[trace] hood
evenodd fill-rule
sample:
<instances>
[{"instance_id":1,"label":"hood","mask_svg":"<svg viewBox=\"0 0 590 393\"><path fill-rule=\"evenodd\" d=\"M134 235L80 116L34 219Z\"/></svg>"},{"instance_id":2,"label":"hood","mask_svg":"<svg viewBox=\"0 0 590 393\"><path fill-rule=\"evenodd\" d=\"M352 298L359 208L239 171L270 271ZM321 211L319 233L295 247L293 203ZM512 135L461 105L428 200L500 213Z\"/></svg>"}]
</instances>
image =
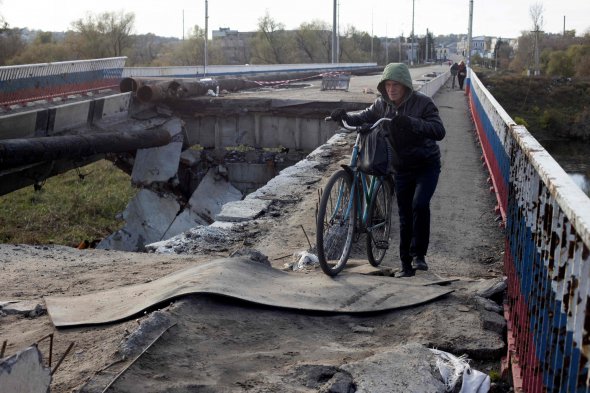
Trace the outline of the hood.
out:
<instances>
[{"instance_id":1,"label":"hood","mask_svg":"<svg viewBox=\"0 0 590 393\"><path fill-rule=\"evenodd\" d=\"M386 80L391 80L396 81L402 84L408 88L410 95L413 91L412 79L408 68L406 64L402 63L391 63L386 66L384 70L381 78L378 84L377 89L381 94L382 97L388 102L390 102L384 85Z\"/></svg>"}]
</instances>

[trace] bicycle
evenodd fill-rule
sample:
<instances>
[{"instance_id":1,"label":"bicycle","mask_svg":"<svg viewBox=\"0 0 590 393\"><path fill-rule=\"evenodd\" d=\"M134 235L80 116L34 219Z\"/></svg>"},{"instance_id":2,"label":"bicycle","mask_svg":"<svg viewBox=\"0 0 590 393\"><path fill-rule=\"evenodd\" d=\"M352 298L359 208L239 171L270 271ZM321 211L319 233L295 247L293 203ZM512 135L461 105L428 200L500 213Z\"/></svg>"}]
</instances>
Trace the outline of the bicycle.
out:
<instances>
[{"instance_id":1,"label":"bicycle","mask_svg":"<svg viewBox=\"0 0 590 393\"><path fill-rule=\"evenodd\" d=\"M353 242L357 242L361 234L366 234L366 250L369 263L376 268L381 263L389 247L392 205L394 198L394 181L392 175L376 176L367 174L360 170L358 166L360 151L361 136L363 132L367 132L367 125L357 126L350 126L344 121L342 126L347 130L357 132L356 140L353 146L351 159L349 165L344 165L331 176L326 185L319 204L316 222L316 245L319 262L324 273L330 276L335 276L343 270L349 258ZM390 119L382 117L368 129L371 131ZM326 121L332 119L327 116Z\"/></svg>"}]
</instances>

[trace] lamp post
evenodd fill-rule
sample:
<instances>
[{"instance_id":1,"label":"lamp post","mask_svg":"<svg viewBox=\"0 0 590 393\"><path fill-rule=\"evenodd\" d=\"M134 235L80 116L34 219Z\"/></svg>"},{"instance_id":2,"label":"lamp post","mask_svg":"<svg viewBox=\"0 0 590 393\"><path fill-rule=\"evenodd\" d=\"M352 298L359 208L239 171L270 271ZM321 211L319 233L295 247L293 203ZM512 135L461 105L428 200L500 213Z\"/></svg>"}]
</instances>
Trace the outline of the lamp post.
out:
<instances>
[{"instance_id":1,"label":"lamp post","mask_svg":"<svg viewBox=\"0 0 590 393\"><path fill-rule=\"evenodd\" d=\"M467 46L467 55L466 53L467 61L467 66L470 67L471 65L471 57L472 33L473 11L473 0L470 0L469 15L468 37Z\"/></svg>"},{"instance_id":2,"label":"lamp post","mask_svg":"<svg viewBox=\"0 0 590 393\"><path fill-rule=\"evenodd\" d=\"M333 0L333 18L332 39L332 59L331 59L333 64L337 63L337 53L338 49L337 36L338 32L337 27L337 0Z\"/></svg>"},{"instance_id":3,"label":"lamp post","mask_svg":"<svg viewBox=\"0 0 590 393\"><path fill-rule=\"evenodd\" d=\"M412 22L411 41L411 54L410 65L414 66L414 18L415 4L415 0L413 0L412 15Z\"/></svg>"},{"instance_id":4,"label":"lamp post","mask_svg":"<svg viewBox=\"0 0 590 393\"><path fill-rule=\"evenodd\" d=\"M205 33L204 40L205 38L204 45L204 76L208 75L207 74L208 56L208 0L205 0Z\"/></svg>"}]
</instances>

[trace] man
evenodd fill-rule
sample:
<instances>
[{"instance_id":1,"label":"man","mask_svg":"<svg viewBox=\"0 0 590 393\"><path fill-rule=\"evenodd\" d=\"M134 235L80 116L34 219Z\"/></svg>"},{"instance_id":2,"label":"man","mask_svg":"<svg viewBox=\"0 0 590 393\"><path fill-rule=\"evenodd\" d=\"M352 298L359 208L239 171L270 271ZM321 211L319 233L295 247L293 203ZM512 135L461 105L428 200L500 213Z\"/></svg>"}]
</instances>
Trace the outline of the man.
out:
<instances>
[{"instance_id":1,"label":"man","mask_svg":"<svg viewBox=\"0 0 590 393\"><path fill-rule=\"evenodd\" d=\"M466 66L463 60L462 59L458 66L458 75L457 75L459 87L460 90L464 90L463 89L464 82L466 78L467 70Z\"/></svg>"},{"instance_id":2,"label":"man","mask_svg":"<svg viewBox=\"0 0 590 393\"><path fill-rule=\"evenodd\" d=\"M455 83L458 72L459 65L455 62L454 62L450 69L452 80L452 89L456 88L455 87Z\"/></svg>"},{"instance_id":3,"label":"man","mask_svg":"<svg viewBox=\"0 0 590 393\"><path fill-rule=\"evenodd\" d=\"M402 268L397 277L410 277L415 275L415 270L429 270L425 258L428 249L430 230L430 202L437 185L441 166L440 157L440 150L436 142L442 140L446 134L438 109L431 98L414 90L408 67L402 63L390 63L385 68L377 88L381 95L370 107L356 114L347 114L342 108L332 112L331 118L341 123L344 119L349 125L360 125L366 123L373 123L383 117L391 118L389 125L389 136L394 152L395 189L397 196L400 224L400 241L399 250Z\"/></svg>"}]
</instances>

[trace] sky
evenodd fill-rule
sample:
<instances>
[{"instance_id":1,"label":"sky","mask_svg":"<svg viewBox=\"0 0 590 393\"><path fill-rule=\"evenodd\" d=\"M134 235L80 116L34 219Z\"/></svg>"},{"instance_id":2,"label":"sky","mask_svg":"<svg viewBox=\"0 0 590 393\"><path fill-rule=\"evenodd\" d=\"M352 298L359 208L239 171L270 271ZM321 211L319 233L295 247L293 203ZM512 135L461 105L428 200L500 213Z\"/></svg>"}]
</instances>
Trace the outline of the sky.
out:
<instances>
[{"instance_id":1,"label":"sky","mask_svg":"<svg viewBox=\"0 0 590 393\"><path fill-rule=\"evenodd\" d=\"M183 38L183 20L185 35L195 24L204 29L207 7L209 38L212 31L222 27L245 32L257 30L258 21L267 13L275 22L282 23L286 29L297 29L301 23L317 20L325 22L331 27L333 18L334 0L299 0L293 1L267 0L100 0L0 0L0 14L10 26L48 31L67 31L74 20L84 18L88 13L97 14L104 12L133 12L135 16L135 34L151 33L168 37ZM562 33L564 25L567 30L575 29L578 36L590 30L590 0L391 0L387 1L367 0L338 0L340 33L344 32L348 26L382 37L408 36L411 32L413 19L415 35L425 35L427 30L435 34L468 34L470 1L473 5L473 37L484 35L506 38L515 38L532 28L530 9L532 5L539 4L543 6L543 31L553 33Z\"/></svg>"}]
</instances>

